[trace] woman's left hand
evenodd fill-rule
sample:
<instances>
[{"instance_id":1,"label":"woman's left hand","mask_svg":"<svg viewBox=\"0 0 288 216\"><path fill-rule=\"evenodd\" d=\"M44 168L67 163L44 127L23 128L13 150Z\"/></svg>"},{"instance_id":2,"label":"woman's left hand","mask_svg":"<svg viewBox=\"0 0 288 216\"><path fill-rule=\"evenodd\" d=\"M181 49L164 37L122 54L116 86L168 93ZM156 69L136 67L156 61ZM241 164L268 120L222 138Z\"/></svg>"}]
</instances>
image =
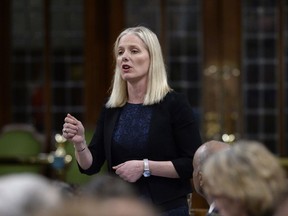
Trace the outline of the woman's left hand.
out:
<instances>
[{"instance_id":1,"label":"woman's left hand","mask_svg":"<svg viewBox=\"0 0 288 216\"><path fill-rule=\"evenodd\" d=\"M130 160L113 167L112 167L115 171L115 173L121 177L124 180L128 182L135 182L142 176L144 167L143 162L142 160Z\"/></svg>"}]
</instances>

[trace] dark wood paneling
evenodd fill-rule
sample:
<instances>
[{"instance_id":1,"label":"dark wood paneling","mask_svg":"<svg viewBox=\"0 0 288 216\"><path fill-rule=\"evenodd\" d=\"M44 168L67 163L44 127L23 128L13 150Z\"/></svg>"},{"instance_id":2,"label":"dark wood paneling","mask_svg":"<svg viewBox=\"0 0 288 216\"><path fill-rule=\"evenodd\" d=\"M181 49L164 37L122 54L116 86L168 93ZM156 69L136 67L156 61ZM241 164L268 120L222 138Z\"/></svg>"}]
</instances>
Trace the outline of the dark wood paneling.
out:
<instances>
[{"instance_id":1,"label":"dark wood paneling","mask_svg":"<svg viewBox=\"0 0 288 216\"><path fill-rule=\"evenodd\" d=\"M206 139L220 139L223 133L234 133L239 132L241 123L239 121L239 114L241 97L239 83L240 85L240 76L234 76L233 73L235 70L239 70L241 64L240 60L241 54L241 1L235 0L203 0L202 9L203 19L202 21L203 27L203 109L204 113L203 126L204 135Z\"/></svg>"},{"instance_id":2,"label":"dark wood paneling","mask_svg":"<svg viewBox=\"0 0 288 216\"><path fill-rule=\"evenodd\" d=\"M206 0L202 2L202 17L203 39L203 90L203 123L202 125L204 134L204 138L209 139L215 135L220 133L218 125L220 120L217 113L221 106L221 85L218 83L220 79L219 69L221 66L222 55L221 44L221 29L222 31L221 15L220 0Z\"/></svg>"},{"instance_id":3,"label":"dark wood paneling","mask_svg":"<svg viewBox=\"0 0 288 216\"><path fill-rule=\"evenodd\" d=\"M287 149L285 143L286 138L286 134L285 113L285 105L288 101L285 101L286 96L285 91L285 66L284 68L285 60L285 43L287 43L284 38L285 30L285 26L287 26L287 23L285 21L285 1L283 0L277 0L278 7L277 8L279 12L278 15L278 24L277 26L279 34L278 35L277 45L278 53L278 72L277 70L278 76L277 75L278 81L278 88L277 101L279 117L278 118L278 127L279 135L278 133L279 140L277 148L280 154L280 156L287 156Z\"/></svg>"},{"instance_id":4,"label":"dark wood paneling","mask_svg":"<svg viewBox=\"0 0 288 216\"><path fill-rule=\"evenodd\" d=\"M11 121L11 87L10 89L11 81L10 83L11 78L10 57L11 59L10 50L11 39L10 30L11 23L10 16L10 0L2 0L0 3L0 69L1 73L0 86L0 128Z\"/></svg>"},{"instance_id":5,"label":"dark wood paneling","mask_svg":"<svg viewBox=\"0 0 288 216\"><path fill-rule=\"evenodd\" d=\"M222 16L221 23L223 24L222 33L221 44L222 56L222 71L223 93L223 110L223 126L226 131L222 131L229 134L234 133L242 133L242 119L240 111L240 107L242 106L242 98L240 89L241 89L240 85L241 77L240 71L241 65L241 53L242 49L241 40L241 1L237 0L222 0L221 6L222 10Z\"/></svg>"},{"instance_id":6,"label":"dark wood paneling","mask_svg":"<svg viewBox=\"0 0 288 216\"><path fill-rule=\"evenodd\" d=\"M111 82L113 71L113 47L114 41L122 29L124 24L124 12L123 1L102 0L97 1L91 0L85 0L84 8L85 12L84 24L85 28L85 42L84 52L85 60L84 65L85 87L84 91L85 103L85 108L86 108L84 120L86 126L90 128L95 127L96 122L105 98L108 96L108 91Z\"/></svg>"},{"instance_id":7,"label":"dark wood paneling","mask_svg":"<svg viewBox=\"0 0 288 216\"><path fill-rule=\"evenodd\" d=\"M50 0L44 0L43 15L44 24L43 22L44 30L44 42L43 46L44 64L44 78L45 82L44 87L44 106L45 110L44 115L45 138L45 152L49 152L54 148L51 146L52 142L51 138L52 130L52 97L51 78L52 74L51 67L51 25L50 18L51 20L50 5Z\"/></svg>"}]
</instances>

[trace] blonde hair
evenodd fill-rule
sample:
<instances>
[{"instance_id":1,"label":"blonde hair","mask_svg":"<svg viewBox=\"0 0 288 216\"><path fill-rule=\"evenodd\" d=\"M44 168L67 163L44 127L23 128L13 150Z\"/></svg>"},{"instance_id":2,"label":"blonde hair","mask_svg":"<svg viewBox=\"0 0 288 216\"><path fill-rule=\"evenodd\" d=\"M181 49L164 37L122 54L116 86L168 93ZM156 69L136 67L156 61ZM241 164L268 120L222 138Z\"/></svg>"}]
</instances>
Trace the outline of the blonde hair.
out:
<instances>
[{"instance_id":1,"label":"blonde hair","mask_svg":"<svg viewBox=\"0 0 288 216\"><path fill-rule=\"evenodd\" d=\"M205 192L210 196L222 196L241 202L246 208L248 214L254 216L263 215L273 209L276 201L286 186L287 186L285 173L278 160L263 144L257 142L248 141L244 142L238 142L228 150L217 153L209 159L205 165L204 163L203 177L205 182L204 187Z\"/></svg>"},{"instance_id":2,"label":"blonde hair","mask_svg":"<svg viewBox=\"0 0 288 216\"><path fill-rule=\"evenodd\" d=\"M150 57L150 64L148 74L148 82L147 91L145 96L143 105L151 105L160 102L171 89L168 84L168 79L161 48L160 44L156 35L148 28L141 26L136 27L128 28L121 32L116 41L114 45L114 55L116 60L118 53L118 48L120 39L125 35L130 33L134 34L140 38L145 44ZM126 82L121 77L120 73L120 69L116 64L115 68L113 81L112 86L112 90L109 99L106 104L106 107L110 108L123 106L127 101L127 89Z\"/></svg>"}]
</instances>

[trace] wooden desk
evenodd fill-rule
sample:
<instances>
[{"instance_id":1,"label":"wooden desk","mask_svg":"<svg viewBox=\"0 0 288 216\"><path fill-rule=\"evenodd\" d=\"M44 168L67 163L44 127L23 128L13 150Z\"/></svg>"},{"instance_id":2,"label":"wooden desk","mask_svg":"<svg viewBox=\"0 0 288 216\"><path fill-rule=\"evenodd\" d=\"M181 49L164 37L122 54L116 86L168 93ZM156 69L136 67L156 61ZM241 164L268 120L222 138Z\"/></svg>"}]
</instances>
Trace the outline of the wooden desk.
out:
<instances>
[{"instance_id":1,"label":"wooden desk","mask_svg":"<svg viewBox=\"0 0 288 216\"><path fill-rule=\"evenodd\" d=\"M190 212L190 216L206 216L208 209L192 209Z\"/></svg>"}]
</instances>

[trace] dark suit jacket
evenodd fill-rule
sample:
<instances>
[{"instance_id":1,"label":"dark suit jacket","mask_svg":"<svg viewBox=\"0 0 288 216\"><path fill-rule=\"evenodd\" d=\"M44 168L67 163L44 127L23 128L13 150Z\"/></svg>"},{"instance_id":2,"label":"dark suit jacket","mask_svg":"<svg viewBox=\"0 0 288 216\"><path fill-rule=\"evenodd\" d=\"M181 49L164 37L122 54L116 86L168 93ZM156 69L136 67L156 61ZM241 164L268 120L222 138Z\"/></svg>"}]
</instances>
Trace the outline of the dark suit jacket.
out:
<instances>
[{"instance_id":1,"label":"dark suit jacket","mask_svg":"<svg viewBox=\"0 0 288 216\"><path fill-rule=\"evenodd\" d=\"M148 149L149 154L145 157L150 160L161 161L172 161L180 178L176 179L152 176L147 179L154 203L157 204L162 204L186 195L191 192L191 185L190 180L193 172L192 161L195 151L201 144L201 140L198 128L198 123L190 105L184 95L174 92L167 94L160 103L153 105L153 110L148 141ZM94 135L89 145L89 148L93 156L93 162L90 168L86 170L80 169L81 172L89 175L99 172L105 160L107 160L108 170L112 173L111 147L113 130L120 114L121 108L107 108L103 107ZM134 158L142 160L142 158Z\"/></svg>"}]
</instances>

